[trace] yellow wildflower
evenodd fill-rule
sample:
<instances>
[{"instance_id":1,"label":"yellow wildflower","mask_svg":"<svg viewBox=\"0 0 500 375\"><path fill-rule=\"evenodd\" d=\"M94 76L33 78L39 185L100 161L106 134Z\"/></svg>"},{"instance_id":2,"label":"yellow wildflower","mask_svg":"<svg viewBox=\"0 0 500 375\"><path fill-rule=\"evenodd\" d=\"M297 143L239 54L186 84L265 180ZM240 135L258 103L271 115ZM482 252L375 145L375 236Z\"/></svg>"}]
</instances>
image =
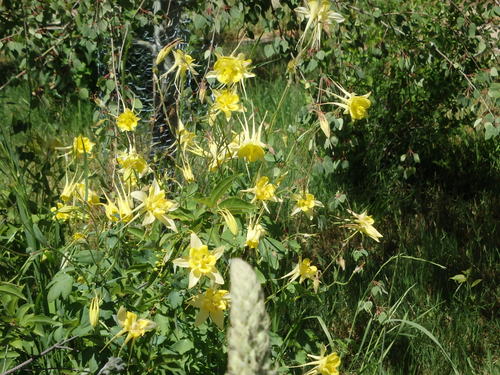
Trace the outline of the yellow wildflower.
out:
<instances>
[{"instance_id":1,"label":"yellow wildflower","mask_svg":"<svg viewBox=\"0 0 500 375\"><path fill-rule=\"evenodd\" d=\"M326 348L322 347L320 356L307 355L315 360L304 365L305 366L311 365L315 365L315 367L304 374L305 375L339 375L338 367L339 367L341 362L340 358L336 352L330 354L325 356Z\"/></svg>"},{"instance_id":2,"label":"yellow wildflower","mask_svg":"<svg viewBox=\"0 0 500 375\"><path fill-rule=\"evenodd\" d=\"M223 218L224 219L227 226L230 230L235 237L238 233L238 226L236 221L234 217L230 211L226 208L222 209L219 209L218 212Z\"/></svg>"},{"instance_id":3,"label":"yellow wildflower","mask_svg":"<svg viewBox=\"0 0 500 375\"><path fill-rule=\"evenodd\" d=\"M137 208L137 209L141 208L145 214L142 224L144 226L151 224L157 219L172 230L177 231L174 221L168 216L168 212L175 210L179 206L175 202L165 198L165 191L159 188L158 181L154 180L149 189L148 195L142 191L136 191L131 194L134 198L142 202Z\"/></svg>"},{"instance_id":4,"label":"yellow wildflower","mask_svg":"<svg viewBox=\"0 0 500 375\"><path fill-rule=\"evenodd\" d=\"M230 120L232 112L239 111L243 111L243 106L239 102L239 97L235 90L224 89L222 90L214 90L215 101L211 109L211 110L215 115L221 112L225 113L226 120Z\"/></svg>"},{"instance_id":5,"label":"yellow wildflower","mask_svg":"<svg viewBox=\"0 0 500 375\"><path fill-rule=\"evenodd\" d=\"M117 159L118 163L121 167L120 171L123 175L123 180L130 185L136 185L138 176L140 178L151 171L145 159L141 155L137 153L134 147L132 147L126 152L119 152Z\"/></svg>"},{"instance_id":6,"label":"yellow wildflower","mask_svg":"<svg viewBox=\"0 0 500 375\"><path fill-rule=\"evenodd\" d=\"M224 280L215 266L216 262L223 254L223 247L216 248L212 251L209 251L207 246L203 244L196 234L192 233L190 238L189 255L184 257L178 258L173 261L174 264L180 267L185 267L191 269L189 276L189 284L188 288L194 287L198 282L202 276L207 276L209 279L218 284L223 284Z\"/></svg>"},{"instance_id":7,"label":"yellow wildflower","mask_svg":"<svg viewBox=\"0 0 500 375\"><path fill-rule=\"evenodd\" d=\"M183 167L181 168L180 168L183 175L185 181L189 183L195 181L195 178L192 171L190 164L187 162L185 162Z\"/></svg>"},{"instance_id":8,"label":"yellow wildflower","mask_svg":"<svg viewBox=\"0 0 500 375\"><path fill-rule=\"evenodd\" d=\"M308 21L305 28L304 32L299 40L301 44L310 28L312 30L310 39L313 47L319 49L321 42L321 33L323 28L328 33L333 20L334 22L340 23L344 22L344 17L338 13L335 12L330 9L331 0L308 0L306 3L306 7L298 7L294 10L298 15L300 20L307 18Z\"/></svg>"},{"instance_id":9,"label":"yellow wildflower","mask_svg":"<svg viewBox=\"0 0 500 375\"><path fill-rule=\"evenodd\" d=\"M78 215L79 208L75 206L70 205L66 205L62 203L58 202L56 207L52 207L50 211L54 213L54 217L56 220L65 221L72 219L78 218L82 215Z\"/></svg>"},{"instance_id":10,"label":"yellow wildflower","mask_svg":"<svg viewBox=\"0 0 500 375\"><path fill-rule=\"evenodd\" d=\"M86 154L90 155L95 144L95 143L91 142L89 138L79 135L80 136L74 138L73 143L73 150L75 154L79 155Z\"/></svg>"},{"instance_id":11,"label":"yellow wildflower","mask_svg":"<svg viewBox=\"0 0 500 375\"><path fill-rule=\"evenodd\" d=\"M253 126L252 132L251 134L247 123L243 127L243 131L240 135L238 140L239 142L237 146L237 155L239 158L243 158L248 162L253 162L264 159L266 145L261 141L262 124L255 131L255 123Z\"/></svg>"},{"instance_id":12,"label":"yellow wildflower","mask_svg":"<svg viewBox=\"0 0 500 375\"><path fill-rule=\"evenodd\" d=\"M246 78L254 77L256 75L248 71L248 67L252 62L250 59L246 60L244 55L241 53L236 56L229 55L231 56L222 56L218 55L216 63L214 65L214 70L209 72L206 77L209 78L216 78L220 83L228 85L236 83Z\"/></svg>"},{"instance_id":13,"label":"yellow wildflower","mask_svg":"<svg viewBox=\"0 0 500 375\"><path fill-rule=\"evenodd\" d=\"M315 200L314 195L305 191L301 194L295 194L291 197L297 202L292 212L292 216L302 211L308 216L310 220L312 220L314 207L323 207L323 204L319 201Z\"/></svg>"},{"instance_id":14,"label":"yellow wildflower","mask_svg":"<svg viewBox=\"0 0 500 375\"><path fill-rule=\"evenodd\" d=\"M247 233L245 245L252 249L256 249L258 246L261 238L266 232L263 227L259 224L250 224L248 228Z\"/></svg>"},{"instance_id":15,"label":"yellow wildflower","mask_svg":"<svg viewBox=\"0 0 500 375\"><path fill-rule=\"evenodd\" d=\"M155 65L158 65L163 62L163 61L175 46L181 42L181 39L177 38L163 47L159 52L155 60Z\"/></svg>"},{"instance_id":16,"label":"yellow wildflower","mask_svg":"<svg viewBox=\"0 0 500 375\"><path fill-rule=\"evenodd\" d=\"M230 152L229 147L219 146L213 141L209 141L208 146L210 151L204 151L204 156L210 160L209 169L212 172L219 168L223 163L231 159L233 154Z\"/></svg>"},{"instance_id":17,"label":"yellow wildflower","mask_svg":"<svg viewBox=\"0 0 500 375\"><path fill-rule=\"evenodd\" d=\"M61 193L60 197L63 202L68 202L73 196L73 195L76 185L74 181L75 177L74 176L71 182L68 181L68 178L66 174L66 178L65 185L62 192Z\"/></svg>"},{"instance_id":18,"label":"yellow wildflower","mask_svg":"<svg viewBox=\"0 0 500 375\"><path fill-rule=\"evenodd\" d=\"M83 233L79 232L75 232L72 236L73 241L81 243L85 243L86 241L86 235Z\"/></svg>"},{"instance_id":19,"label":"yellow wildflower","mask_svg":"<svg viewBox=\"0 0 500 375\"><path fill-rule=\"evenodd\" d=\"M299 261L295 268L289 273L282 278L291 277L289 281L292 282L296 280L300 276L299 283L302 283L305 279L309 279L314 280L318 278L318 271L317 266L311 265L311 261L308 257L302 260L299 256Z\"/></svg>"},{"instance_id":20,"label":"yellow wildflower","mask_svg":"<svg viewBox=\"0 0 500 375\"><path fill-rule=\"evenodd\" d=\"M367 98L372 94L370 93L360 96L358 96L354 93L350 93L347 91L340 85L334 81L333 83L342 91L345 96L343 97L331 92L335 97L339 98L343 102L339 102L325 103L328 104L333 104L338 106L344 109L344 113L350 115L353 121L362 119L367 117L367 110L371 105L371 101Z\"/></svg>"},{"instance_id":21,"label":"yellow wildflower","mask_svg":"<svg viewBox=\"0 0 500 375\"><path fill-rule=\"evenodd\" d=\"M79 199L88 203L92 205L96 205L100 204L100 198L98 194L94 191L87 187L85 183L76 183L75 186L74 195ZM85 199L86 196L86 201Z\"/></svg>"},{"instance_id":22,"label":"yellow wildflower","mask_svg":"<svg viewBox=\"0 0 500 375\"><path fill-rule=\"evenodd\" d=\"M115 339L122 336L123 334L127 333L127 337L122 345L122 347L127 344L130 340L134 340L142 336L147 332L152 330L156 328L156 323L150 320L146 319L137 319L137 314L128 311L122 306L118 311L117 315L117 319L118 323L122 328L108 343L108 344Z\"/></svg>"},{"instance_id":23,"label":"yellow wildflower","mask_svg":"<svg viewBox=\"0 0 500 375\"><path fill-rule=\"evenodd\" d=\"M198 74L193 67L198 66L194 63L194 59L183 51L179 49L173 51L174 59L174 63L168 71L164 75L169 74L175 70L176 70L175 81L178 86L181 80L185 77L187 71L194 75Z\"/></svg>"},{"instance_id":24,"label":"yellow wildflower","mask_svg":"<svg viewBox=\"0 0 500 375\"><path fill-rule=\"evenodd\" d=\"M117 125L121 132L122 131L134 131L138 124L139 118L135 115L133 111L127 108L126 108L123 113L120 114L117 119Z\"/></svg>"},{"instance_id":25,"label":"yellow wildflower","mask_svg":"<svg viewBox=\"0 0 500 375\"><path fill-rule=\"evenodd\" d=\"M198 326L205 322L209 316L219 329L224 329L224 311L228 308L230 300L229 292L226 290L219 290L208 288L205 293L196 295L192 300L187 303L190 305L200 309L196 317L195 325Z\"/></svg>"},{"instance_id":26,"label":"yellow wildflower","mask_svg":"<svg viewBox=\"0 0 500 375\"><path fill-rule=\"evenodd\" d=\"M348 210L350 214L354 216L353 224L347 224L344 226L364 234L368 236L377 242L380 242L379 238L383 237L381 233L376 230L373 226L375 220L371 216L367 215L367 212L365 211L360 214L356 214L354 211Z\"/></svg>"},{"instance_id":27,"label":"yellow wildflower","mask_svg":"<svg viewBox=\"0 0 500 375\"><path fill-rule=\"evenodd\" d=\"M96 295L95 297L91 299L89 310L89 321L92 327L96 327L99 322L100 308L100 298Z\"/></svg>"}]
</instances>

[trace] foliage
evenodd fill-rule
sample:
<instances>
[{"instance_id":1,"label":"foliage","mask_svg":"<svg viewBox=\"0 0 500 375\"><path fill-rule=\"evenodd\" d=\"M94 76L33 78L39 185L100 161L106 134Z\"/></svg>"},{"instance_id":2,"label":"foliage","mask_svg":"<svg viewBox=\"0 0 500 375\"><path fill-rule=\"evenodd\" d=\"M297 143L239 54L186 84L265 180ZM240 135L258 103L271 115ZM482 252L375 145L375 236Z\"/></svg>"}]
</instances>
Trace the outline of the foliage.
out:
<instances>
[{"instance_id":1,"label":"foliage","mask_svg":"<svg viewBox=\"0 0 500 375\"><path fill-rule=\"evenodd\" d=\"M0 143L2 222L2 309L0 313L0 367L3 372L30 359L29 371L53 373L88 373L221 374L241 360L263 365L244 369L253 374L275 367L278 373L334 374L409 373L491 373L499 369L495 336L495 267L498 260L495 187L499 175L496 76L493 19L499 8L487 2L475 8L464 3L443 4L433 1L372 1L304 3L292 0L261 2L212 1L191 3L185 17L190 18L191 36L187 46L177 38L164 46L152 46L152 86L159 99L152 120L128 82L135 77L125 63L142 30L152 24L157 31L167 17L157 2L105 1L3 3L2 61L16 78L2 81L0 114L5 121ZM158 168L150 157L150 127L163 118L175 137L174 147L168 150L169 169ZM255 271L230 266L234 257L242 257ZM230 310L232 326L227 339L223 317ZM167 98L166 84L175 86L176 97ZM236 338L248 341L235 349ZM102 77L96 64L106 65Z\"/></svg>"}]
</instances>

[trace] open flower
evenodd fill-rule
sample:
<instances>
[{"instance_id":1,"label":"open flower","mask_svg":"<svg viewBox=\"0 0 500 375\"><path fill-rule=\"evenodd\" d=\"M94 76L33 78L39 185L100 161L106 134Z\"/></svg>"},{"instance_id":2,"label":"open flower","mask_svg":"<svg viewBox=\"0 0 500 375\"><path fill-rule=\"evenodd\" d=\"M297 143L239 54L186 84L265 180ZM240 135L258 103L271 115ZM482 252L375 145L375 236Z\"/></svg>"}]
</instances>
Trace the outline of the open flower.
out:
<instances>
[{"instance_id":1,"label":"open flower","mask_svg":"<svg viewBox=\"0 0 500 375\"><path fill-rule=\"evenodd\" d=\"M95 144L95 143L91 142L89 138L79 135L80 136L74 138L73 143L73 150L75 154L80 155L86 154L90 155Z\"/></svg>"},{"instance_id":2,"label":"open flower","mask_svg":"<svg viewBox=\"0 0 500 375\"><path fill-rule=\"evenodd\" d=\"M195 75L199 74L193 69L198 65L194 64L194 60L191 56L187 54L182 50L178 49L173 51L174 59L174 63L168 71L163 75L167 75L175 70L176 72L175 77L175 81L178 86L181 80L186 76L186 72L188 71L192 74Z\"/></svg>"},{"instance_id":3,"label":"open flower","mask_svg":"<svg viewBox=\"0 0 500 375\"><path fill-rule=\"evenodd\" d=\"M272 201L276 202L280 201L275 194L276 189L276 185L269 183L269 178L266 176L261 176L257 181L255 187L241 191L246 192L254 193L254 197L251 202L253 203L257 201L261 201L265 208L267 212L268 209L265 201Z\"/></svg>"},{"instance_id":4,"label":"open flower","mask_svg":"<svg viewBox=\"0 0 500 375\"><path fill-rule=\"evenodd\" d=\"M168 216L168 212L175 210L179 206L175 202L165 198L165 191L159 188L158 181L154 180L149 189L149 193L147 194L142 191L136 191L131 193L132 197L142 202L137 208L142 210L145 214L142 224L144 226L151 224L157 219L174 231L177 231L174 221Z\"/></svg>"},{"instance_id":5,"label":"open flower","mask_svg":"<svg viewBox=\"0 0 500 375\"><path fill-rule=\"evenodd\" d=\"M189 255L184 257L175 259L173 263L180 267L185 267L191 269L189 276L189 284L188 288L192 288L197 284L201 277L206 276L211 280L218 284L223 284L224 280L215 266L216 262L223 254L223 247L219 247L212 251L209 251L207 246L203 244L196 234L192 233L190 238Z\"/></svg>"},{"instance_id":6,"label":"open flower","mask_svg":"<svg viewBox=\"0 0 500 375\"><path fill-rule=\"evenodd\" d=\"M308 19L304 32L299 40L299 44L304 40L309 30L311 30L311 35L310 40L313 47L319 49L321 42L321 33L324 29L328 34L333 21L340 23L344 22L344 17L338 13L335 12L330 9L331 0L308 0L306 3L306 7L297 7L295 10L301 20L305 18Z\"/></svg>"},{"instance_id":7,"label":"open flower","mask_svg":"<svg viewBox=\"0 0 500 375\"><path fill-rule=\"evenodd\" d=\"M318 280L319 274L318 268L310 263L311 261L308 257L302 260L299 256L299 261L295 268L289 273L282 278L290 277L289 282L292 282L299 278L299 283L302 283L304 280L309 279L314 281Z\"/></svg>"},{"instance_id":8,"label":"open flower","mask_svg":"<svg viewBox=\"0 0 500 375\"><path fill-rule=\"evenodd\" d=\"M209 316L219 329L224 329L224 311L228 308L230 301L229 291L225 290L220 290L208 288L205 293L194 296L192 300L187 303L190 305L200 309L196 317L195 325L198 326L205 322Z\"/></svg>"},{"instance_id":9,"label":"open flower","mask_svg":"<svg viewBox=\"0 0 500 375\"><path fill-rule=\"evenodd\" d=\"M121 167L120 171L123 175L123 180L130 185L136 185L138 176L140 178L151 171L145 159L141 155L137 153L134 147L131 147L128 151L119 153L117 159L118 163Z\"/></svg>"},{"instance_id":10,"label":"open flower","mask_svg":"<svg viewBox=\"0 0 500 375\"><path fill-rule=\"evenodd\" d=\"M323 207L323 204L319 201L315 200L314 195L305 191L301 194L295 194L291 197L297 202L292 212L292 216L302 211L308 216L311 221L313 216L314 207Z\"/></svg>"},{"instance_id":11,"label":"open flower","mask_svg":"<svg viewBox=\"0 0 500 375\"><path fill-rule=\"evenodd\" d=\"M135 115L133 111L127 108L126 108L123 113L120 114L117 118L117 125L121 132L122 131L134 131L137 126L140 119L136 116Z\"/></svg>"},{"instance_id":12,"label":"open flower","mask_svg":"<svg viewBox=\"0 0 500 375\"><path fill-rule=\"evenodd\" d=\"M318 375L316 374L325 375L339 375L338 367L339 367L341 362L340 358L336 352L330 354L325 356L326 348L322 347L320 356L308 355L308 356L315 360L303 365L304 366L315 365L315 367L305 373L304 375Z\"/></svg>"},{"instance_id":13,"label":"open flower","mask_svg":"<svg viewBox=\"0 0 500 375\"><path fill-rule=\"evenodd\" d=\"M253 162L264 159L266 145L261 140L262 124L255 131L255 124L253 124L253 128L251 133L247 123L243 126L243 130L240 134L238 138L238 144L232 147L236 146L237 150L237 156L244 159L248 162Z\"/></svg>"},{"instance_id":14,"label":"open flower","mask_svg":"<svg viewBox=\"0 0 500 375\"><path fill-rule=\"evenodd\" d=\"M354 211L348 210L351 215L353 215L354 219L350 224L346 224L345 227L349 228L356 231L364 234L368 236L377 242L380 242L379 238L383 237L381 233L376 230L373 226L375 220L371 216L367 215L367 212L365 211L360 214L356 214Z\"/></svg>"},{"instance_id":15,"label":"open flower","mask_svg":"<svg viewBox=\"0 0 500 375\"><path fill-rule=\"evenodd\" d=\"M339 98L343 102L338 102L326 103L336 105L344 109L344 113L350 115L353 121L362 119L367 117L367 109L371 106L371 102L368 98L371 93L366 94L358 97L355 93L350 93L346 90L340 85L334 81L333 83L342 91L345 96L343 97L331 92L335 97Z\"/></svg>"},{"instance_id":16,"label":"open flower","mask_svg":"<svg viewBox=\"0 0 500 375\"><path fill-rule=\"evenodd\" d=\"M106 346L115 339L127 333L127 337L122 345L122 347L127 344L131 340L135 340L143 335L147 332L152 330L156 328L156 323L150 320L146 319L138 319L137 314L132 312L128 311L122 306L118 311L117 315L117 319L118 323L122 328L108 343Z\"/></svg>"},{"instance_id":17,"label":"open flower","mask_svg":"<svg viewBox=\"0 0 500 375\"><path fill-rule=\"evenodd\" d=\"M221 112L225 113L226 120L230 120L232 112L239 111L239 112L243 111L243 106L239 102L240 99L238 95L234 90L224 89L222 90L214 90L215 101L211 108L212 114L216 115Z\"/></svg>"},{"instance_id":18,"label":"open flower","mask_svg":"<svg viewBox=\"0 0 500 375\"><path fill-rule=\"evenodd\" d=\"M218 55L216 63L214 65L214 70L209 72L206 76L208 78L216 78L220 83L228 85L239 82L246 78L254 77L256 75L248 71L248 66L253 62L249 59L245 60L245 56L241 53L236 56L229 55L231 56L222 56Z\"/></svg>"},{"instance_id":19,"label":"open flower","mask_svg":"<svg viewBox=\"0 0 500 375\"><path fill-rule=\"evenodd\" d=\"M259 224L255 224L250 224L248 228L247 233L245 245L249 247L251 249L255 249L258 247L261 237L263 237L266 232L264 228Z\"/></svg>"}]
</instances>

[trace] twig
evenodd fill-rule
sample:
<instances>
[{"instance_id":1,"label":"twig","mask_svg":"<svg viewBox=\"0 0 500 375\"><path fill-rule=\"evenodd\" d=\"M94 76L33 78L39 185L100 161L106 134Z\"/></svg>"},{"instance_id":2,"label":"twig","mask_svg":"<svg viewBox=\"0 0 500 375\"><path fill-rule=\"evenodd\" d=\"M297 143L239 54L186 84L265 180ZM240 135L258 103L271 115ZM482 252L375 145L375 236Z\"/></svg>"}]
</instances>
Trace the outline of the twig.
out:
<instances>
[{"instance_id":1,"label":"twig","mask_svg":"<svg viewBox=\"0 0 500 375\"><path fill-rule=\"evenodd\" d=\"M73 340L79 336L74 336L72 337L64 340L53 345L47 349L43 351L38 355L36 355L22 363L7 371L0 374L1 375L7 375L17 371L24 367L28 365L36 359L42 357L52 351L56 349L72 349L63 345Z\"/></svg>"}]
</instances>

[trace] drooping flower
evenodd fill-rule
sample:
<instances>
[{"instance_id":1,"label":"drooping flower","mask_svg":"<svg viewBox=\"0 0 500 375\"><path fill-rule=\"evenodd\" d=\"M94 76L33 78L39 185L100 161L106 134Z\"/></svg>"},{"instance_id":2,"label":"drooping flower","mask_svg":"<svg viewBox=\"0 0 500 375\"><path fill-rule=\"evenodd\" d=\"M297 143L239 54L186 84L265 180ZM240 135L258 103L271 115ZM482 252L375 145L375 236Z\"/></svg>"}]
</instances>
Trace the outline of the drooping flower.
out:
<instances>
[{"instance_id":1,"label":"drooping flower","mask_svg":"<svg viewBox=\"0 0 500 375\"><path fill-rule=\"evenodd\" d=\"M311 30L311 35L310 40L313 48L319 49L321 42L321 34L324 29L328 34L333 21L340 23L344 22L344 17L338 13L335 12L330 9L331 0L308 0L306 3L306 7L297 7L295 10L301 20L305 18L308 19L304 32L299 40L300 44L305 38L310 28Z\"/></svg>"},{"instance_id":2,"label":"drooping flower","mask_svg":"<svg viewBox=\"0 0 500 375\"><path fill-rule=\"evenodd\" d=\"M177 231L174 221L168 216L168 212L175 210L179 206L175 202L165 198L165 191L159 188L158 181L154 180L149 189L149 193L147 194L142 191L136 191L131 193L132 197L142 202L136 209L141 209L145 214L142 224L144 226L151 224L157 219L172 230Z\"/></svg>"},{"instance_id":3,"label":"drooping flower","mask_svg":"<svg viewBox=\"0 0 500 375\"><path fill-rule=\"evenodd\" d=\"M215 266L216 262L222 255L224 250L222 246L211 251L209 251L207 245L204 245L195 233L192 233L190 238L189 255L174 260L173 263L180 267L190 268L189 280L189 284L188 288L192 288L197 284L201 277L206 276L217 284L223 284L224 280Z\"/></svg>"},{"instance_id":4,"label":"drooping flower","mask_svg":"<svg viewBox=\"0 0 500 375\"><path fill-rule=\"evenodd\" d=\"M84 136L80 135L76 137L75 137L73 141L73 150L76 155L81 155L86 154L90 155L95 144L95 143L91 142L89 138L88 138Z\"/></svg>"},{"instance_id":5,"label":"drooping flower","mask_svg":"<svg viewBox=\"0 0 500 375\"><path fill-rule=\"evenodd\" d=\"M175 82L179 87L180 82L185 76L187 71L194 75L198 74L195 69L196 65L193 58L182 50L178 49L173 51L174 59L174 64L170 68L164 75L169 74L175 70L176 71L175 78Z\"/></svg>"},{"instance_id":6,"label":"drooping flower","mask_svg":"<svg viewBox=\"0 0 500 375\"><path fill-rule=\"evenodd\" d=\"M248 66L253 62L249 59L245 60L245 56L241 53L236 56L229 55L231 56L222 56L218 55L216 63L214 65L214 70L209 72L206 76L208 78L216 78L221 83L227 85L233 84L241 81L245 78L255 77L255 75L248 70Z\"/></svg>"},{"instance_id":7,"label":"drooping flower","mask_svg":"<svg viewBox=\"0 0 500 375\"><path fill-rule=\"evenodd\" d=\"M221 331L224 327L224 311L228 308L230 301L229 291L225 290L220 290L208 288L205 293L196 295L192 300L187 303L190 305L200 309L196 317L195 325L198 326L205 322L209 316Z\"/></svg>"},{"instance_id":8,"label":"drooping flower","mask_svg":"<svg viewBox=\"0 0 500 375\"><path fill-rule=\"evenodd\" d=\"M147 332L152 330L156 328L156 323L150 320L146 319L138 319L136 314L132 312L128 311L122 306L118 311L117 315L117 319L118 323L122 328L106 345L106 346L115 339L127 333L127 337L126 337L122 347L127 344L131 340L135 340L143 335Z\"/></svg>"},{"instance_id":9,"label":"drooping flower","mask_svg":"<svg viewBox=\"0 0 500 375\"><path fill-rule=\"evenodd\" d=\"M342 102L333 102L328 104L333 104L338 106L344 109L344 113L350 115L353 121L362 119L367 117L367 110L371 105L371 101L367 98L372 94L370 93L360 96L358 96L354 93L350 93L337 83L334 81L332 82L342 91L345 96L343 97L336 94L332 93L335 97L339 98Z\"/></svg>"},{"instance_id":10,"label":"drooping flower","mask_svg":"<svg viewBox=\"0 0 500 375\"><path fill-rule=\"evenodd\" d=\"M223 218L227 226L230 230L232 234L236 236L238 233L238 225L233 215L227 208L222 208L224 209L219 209L218 212Z\"/></svg>"},{"instance_id":11,"label":"drooping flower","mask_svg":"<svg viewBox=\"0 0 500 375\"><path fill-rule=\"evenodd\" d=\"M131 197L124 192L120 191L120 189L117 189L117 195L116 204L110 199L106 196L108 204L102 204L105 208L105 212L107 217L110 221L115 222L122 221L120 222L126 223L130 222L133 218L133 203Z\"/></svg>"},{"instance_id":12,"label":"drooping flower","mask_svg":"<svg viewBox=\"0 0 500 375\"><path fill-rule=\"evenodd\" d=\"M238 95L234 90L224 89L222 90L213 90L215 101L212 106L211 111L216 115L221 112L225 113L226 120L230 120L232 112L243 111L243 106L239 102L240 99Z\"/></svg>"},{"instance_id":13,"label":"drooping flower","mask_svg":"<svg viewBox=\"0 0 500 375\"><path fill-rule=\"evenodd\" d=\"M123 113L120 114L117 119L117 125L121 132L122 131L134 131L138 124L139 118L135 115L133 111L127 108L126 108Z\"/></svg>"},{"instance_id":14,"label":"drooping flower","mask_svg":"<svg viewBox=\"0 0 500 375\"><path fill-rule=\"evenodd\" d=\"M94 191L89 188L88 187L85 183L79 182L81 183L76 183L74 187L74 194L79 200L84 201L90 204L91 205L96 205L100 204L100 198L98 194Z\"/></svg>"},{"instance_id":15,"label":"drooping flower","mask_svg":"<svg viewBox=\"0 0 500 375\"><path fill-rule=\"evenodd\" d=\"M360 214L356 214L354 211L348 210L349 212L354 218L350 224L346 224L345 227L349 228L356 231L364 234L368 236L377 242L381 242L378 239L384 236L375 229L373 225L375 221L371 216L367 215L367 212L365 211Z\"/></svg>"},{"instance_id":16,"label":"drooping flower","mask_svg":"<svg viewBox=\"0 0 500 375\"><path fill-rule=\"evenodd\" d=\"M60 202L57 202L57 207L53 207L52 206L51 211L54 215L54 219L61 221L66 221L72 219L81 218L82 216L77 206L67 205L64 204Z\"/></svg>"},{"instance_id":17,"label":"drooping flower","mask_svg":"<svg viewBox=\"0 0 500 375\"><path fill-rule=\"evenodd\" d=\"M155 64L154 65L156 66L163 62L166 57L172 50L177 44L181 43L181 39L177 38L166 45L160 50L155 60Z\"/></svg>"},{"instance_id":18,"label":"drooping flower","mask_svg":"<svg viewBox=\"0 0 500 375\"><path fill-rule=\"evenodd\" d=\"M204 156L210 161L209 166L209 171L213 172L218 169L221 165L232 158L233 154L230 149L230 147L225 147L222 145L218 145L212 140L208 142L209 151L204 151Z\"/></svg>"},{"instance_id":19,"label":"drooping flower","mask_svg":"<svg viewBox=\"0 0 500 375\"><path fill-rule=\"evenodd\" d=\"M185 181L189 183L195 181L195 178L190 165L189 162L184 162L184 164L182 168L180 168L183 175Z\"/></svg>"},{"instance_id":20,"label":"drooping flower","mask_svg":"<svg viewBox=\"0 0 500 375\"><path fill-rule=\"evenodd\" d=\"M259 224L258 223L256 224L250 224L248 228L247 233L245 245L249 247L251 249L256 249L258 246L261 238L266 232L264 228Z\"/></svg>"},{"instance_id":21,"label":"drooping flower","mask_svg":"<svg viewBox=\"0 0 500 375\"><path fill-rule=\"evenodd\" d=\"M307 215L310 220L312 220L314 211L314 207L323 207L323 204L319 201L315 200L314 195L305 191L301 194L295 194L291 197L297 202L292 212L292 216L302 211Z\"/></svg>"},{"instance_id":22,"label":"drooping flower","mask_svg":"<svg viewBox=\"0 0 500 375\"><path fill-rule=\"evenodd\" d=\"M89 310L89 321L92 327L96 327L99 322L100 308L100 302L101 302L100 298L96 295L95 297L91 299Z\"/></svg>"},{"instance_id":23,"label":"drooping flower","mask_svg":"<svg viewBox=\"0 0 500 375\"><path fill-rule=\"evenodd\" d=\"M237 146L237 156L244 159L248 162L253 162L264 159L266 145L261 140L262 124L255 131L255 124L253 124L253 128L251 133L247 123L243 126L243 130L238 139L239 142Z\"/></svg>"},{"instance_id":24,"label":"drooping flower","mask_svg":"<svg viewBox=\"0 0 500 375\"><path fill-rule=\"evenodd\" d=\"M60 197L63 202L68 202L72 199L73 195L76 185L74 181L75 181L75 175L73 178L70 183L66 174L66 178L65 185L62 192L61 191Z\"/></svg>"},{"instance_id":25,"label":"drooping flower","mask_svg":"<svg viewBox=\"0 0 500 375\"><path fill-rule=\"evenodd\" d=\"M341 362L340 358L336 352L332 352L331 354L325 356L326 348L322 347L320 356L308 355L308 356L315 360L303 365L304 366L314 365L316 366L303 375L339 375L338 367L340 366Z\"/></svg>"}]
</instances>

